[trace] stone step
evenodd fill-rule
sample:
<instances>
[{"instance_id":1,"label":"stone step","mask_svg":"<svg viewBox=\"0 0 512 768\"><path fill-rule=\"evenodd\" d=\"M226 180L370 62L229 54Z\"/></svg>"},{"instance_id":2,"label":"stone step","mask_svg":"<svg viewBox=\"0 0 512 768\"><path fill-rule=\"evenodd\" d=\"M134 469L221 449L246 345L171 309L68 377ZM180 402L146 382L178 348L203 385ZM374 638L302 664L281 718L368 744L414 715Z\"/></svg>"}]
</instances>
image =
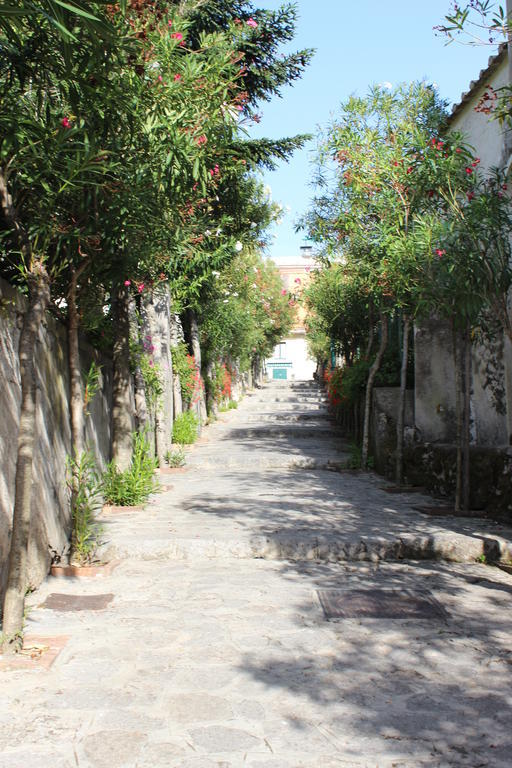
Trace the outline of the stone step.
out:
<instances>
[{"instance_id":1,"label":"stone step","mask_svg":"<svg viewBox=\"0 0 512 768\"><path fill-rule=\"evenodd\" d=\"M269 404L267 403L309 404L328 403L326 396L310 396L298 397L294 395L285 396L271 395L273 396L261 397L255 397L248 402L248 407L252 407L256 403L262 403Z\"/></svg>"},{"instance_id":2,"label":"stone step","mask_svg":"<svg viewBox=\"0 0 512 768\"><path fill-rule=\"evenodd\" d=\"M309 412L298 412L294 410L290 410L289 412L283 411L268 413L263 412L259 413L252 412L245 420L249 422L272 422L295 423L311 422L324 423L329 423L331 419L327 411L321 412L317 410L313 410Z\"/></svg>"},{"instance_id":3,"label":"stone step","mask_svg":"<svg viewBox=\"0 0 512 768\"><path fill-rule=\"evenodd\" d=\"M276 533L271 536L259 535L236 538L221 537L215 538L143 538L132 538L123 542L122 537L116 536L116 542L106 546L109 557L122 558L183 560L220 559L256 559L322 562L331 563L357 561L443 560L451 562L474 563L485 556L487 560L508 561L512 554L512 544L501 537L483 536L471 536L459 533L441 533L428 536L407 534L396 537L343 537L334 535L330 537L317 536L300 531L295 533Z\"/></svg>"},{"instance_id":4,"label":"stone step","mask_svg":"<svg viewBox=\"0 0 512 768\"><path fill-rule=\"evenodd\" d=\"M327 439L335 439L341 437L339 428L329 427L324 426L324 423L317 424L291 425L282 424L254 427L241 425L230 428L227 434L228 439L239 440L247 440L264 438L273 439L291 439L298 438L302 440L313 440L324 441ZM286 445L282 447L286 451Z\"/></svg>"},{"instance_id":5,"label":"stone step","mask_svg":"<svg viewBox=\"0 0 512 768\"><path fill-rule=\"evenodd\" d=\"M340 452L334 459L332 454L315 456L293 455L276 456L276 454L250 455L245 458L241 456L225 457L203 456L197 459L193 457L188 466L205 470L257 470L286 470L309 471L319 470L332 471L341 471L346 467L349 456L348 452L344 454Z\"/></svg>"}]
</instances>

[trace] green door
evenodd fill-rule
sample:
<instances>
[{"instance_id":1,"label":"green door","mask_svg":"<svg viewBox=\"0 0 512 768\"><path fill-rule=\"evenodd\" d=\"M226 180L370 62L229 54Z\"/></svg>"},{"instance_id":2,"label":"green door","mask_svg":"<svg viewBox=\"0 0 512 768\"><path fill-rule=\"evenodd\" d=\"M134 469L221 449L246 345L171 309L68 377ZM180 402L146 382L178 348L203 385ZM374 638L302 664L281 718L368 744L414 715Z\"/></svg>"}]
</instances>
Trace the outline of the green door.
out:
<instances>
[{"instance_id":1,"label":"green door","mask_svg":"<svg viewBox=\"0 0 512 768\"><path fill-rule=\"evenodd\" d=\"M277 379L286 380L287 378L287 369L285 368L273 368L273 379Z\"/></svg>"}]
</instances>

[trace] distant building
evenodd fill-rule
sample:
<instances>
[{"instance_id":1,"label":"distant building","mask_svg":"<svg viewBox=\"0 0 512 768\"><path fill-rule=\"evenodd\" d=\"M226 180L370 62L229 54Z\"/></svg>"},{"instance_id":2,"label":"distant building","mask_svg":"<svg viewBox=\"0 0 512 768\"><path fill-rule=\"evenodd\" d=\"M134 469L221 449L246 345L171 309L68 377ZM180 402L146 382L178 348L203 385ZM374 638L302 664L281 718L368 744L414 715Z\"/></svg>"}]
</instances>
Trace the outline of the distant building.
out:
<instances>
[{"instance_id":1,"label":"distant building","mask_svg":"<svg viewBox=\"0 0 512 768\"><path fill-rule=\"evenodd\" d=\"M276 345L272 357L266 361L267 377L272 380L311 380L316 369L316 362L308 353L304 323L305 319L305 310L299 304L295 324L288 336ZM304 262L293 264L277 264L284 288L292 296L299 297L309 279L310 270L314 267L309 248L306 246L302 248Z\"/></svg>"}]
</instances>

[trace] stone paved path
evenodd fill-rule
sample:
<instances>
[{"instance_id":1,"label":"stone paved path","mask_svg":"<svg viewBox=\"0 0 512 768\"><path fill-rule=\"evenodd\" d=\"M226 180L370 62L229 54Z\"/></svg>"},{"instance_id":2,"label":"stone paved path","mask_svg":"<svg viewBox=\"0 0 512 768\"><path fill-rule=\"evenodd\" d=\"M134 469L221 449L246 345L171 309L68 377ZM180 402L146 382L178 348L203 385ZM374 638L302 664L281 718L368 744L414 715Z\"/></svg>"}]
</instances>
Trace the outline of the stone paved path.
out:
<instances>
[{"instance_id":1,"label":"stone paved path","mask_svg":"<svg viewBox=\"0 0 512 768\"><path fill-rule=\"evenodd\" d=\"M418 496L389 496L378 477L325 471L345 460L347 449L327 421L315 391L271 386L246 398L241 406L206 431L204 441L189 453L188 470L161 477L174 487L156 495L145 511L104 518L109 548L123 559L109 578L76 581L49 579L30 597L26 628L32 635L67 635L70 639L50 670L0 671L0 768L346 768L509 767L512 763L512 577L495 568L471 562L395 560L411 551L425 557L433 553L470 560L483 546L507 551L509 530L474 520L431 519L414 511ZM430 618L348 618L326 621L316 590L340 590L346 595L361 589L434 597L444 613ZM105 610L69 613L40 607L49 593L86 594L113 593L113 600Z\"/></svg>"}]
</instances>

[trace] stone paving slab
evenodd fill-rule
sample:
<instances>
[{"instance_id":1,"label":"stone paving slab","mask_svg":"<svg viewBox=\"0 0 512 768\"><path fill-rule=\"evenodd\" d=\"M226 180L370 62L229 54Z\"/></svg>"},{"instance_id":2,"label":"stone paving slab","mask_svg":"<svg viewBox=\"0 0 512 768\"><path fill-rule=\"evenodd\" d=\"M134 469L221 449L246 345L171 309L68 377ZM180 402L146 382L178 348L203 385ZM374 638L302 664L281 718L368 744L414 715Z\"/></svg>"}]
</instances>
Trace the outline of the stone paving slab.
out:
<instances>
[{"instance_id":1,"label":"stone paving slab","mask_svg":"<svg viewBox=\"0 0 512 768\"><path fill-rule=\"evenodd\" d=\"M512 650L510 645L512 581L506 574L483 565L393 564L301 565L252 560L183 563L126 561L108 579L115 596L107 622L103 613L73 614L30 609L28 627L38 634L67 634L71 638L49 672L3 672L0 717L0 766L57 764L90 768L162 768L194 765L322 767L341 765L415 768L419 766L509 766L512 743ZM341 622L326 622L316 593L318 589L384 589L426 590L446 609L447 617L424 620L348 619ZM98 585L83 582L83 594L94 595ZM40 590L39 600L54 589L50 579Z\"/></svg>"},{"instance_id":2,"label":"stone paving slab","mask_svg":"<svg viewBox=\"0 0 512 768\"><path fill-rule=\"evenodd\" d=\"M50 669L0 671L0 768L467 768L510 768L512 748L512 576L489 565L428 560L396 562L421 548L422 556L470 559L498 544L506 552L510 530L482 520L426 518L412 508L422 501L418 494L390 495L381 489L383 480L371 474L279 469L284 457L337 462L343 455L343 440L232 438L253 410L253 398L249 398L207 431L208 441L187 453L188 471L172 473L173 488L153 496L145 510L104 519L109 548L124 554L122 563L102 581L49 578L28 600L26 628L29 635L69 638ZM443 611L427 618L349 618L327 621L318 593L335 593L340 605L357 591L429 596ZM39 607L56 591L68 596L79 594L92 604L100 592L114 595L106 611L58 611ZM278 386L259 391L256 398L300 396L301 390ZM228 462L243 456L241 468Z\"/></svg>"}]
</instances>

